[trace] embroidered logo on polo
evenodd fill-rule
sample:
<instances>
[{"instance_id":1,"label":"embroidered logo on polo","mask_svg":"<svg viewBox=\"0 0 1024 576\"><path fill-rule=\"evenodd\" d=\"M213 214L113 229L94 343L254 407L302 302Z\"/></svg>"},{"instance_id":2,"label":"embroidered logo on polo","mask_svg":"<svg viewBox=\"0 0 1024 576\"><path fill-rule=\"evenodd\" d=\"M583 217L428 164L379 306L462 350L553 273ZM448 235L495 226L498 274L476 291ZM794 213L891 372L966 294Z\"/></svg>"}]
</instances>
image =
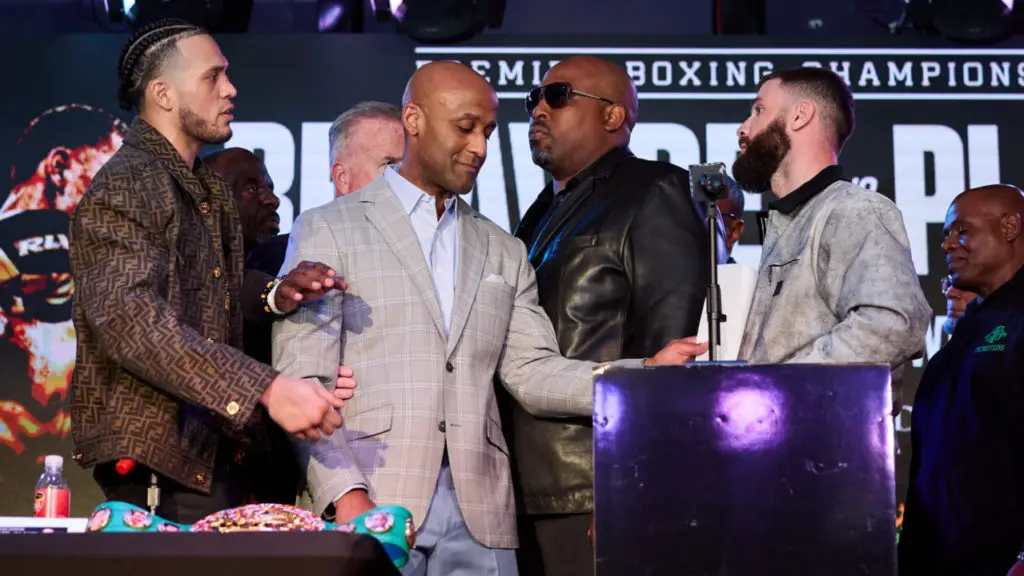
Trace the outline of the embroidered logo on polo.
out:
<instances>
[{"instance_id":1,"label":"embroidered logo on polo","mask_svg":"<svg viewBox=\"0 0 1024 576\"><path fill-rule=\"evenodd\" d=\"M978 346L975 350L976 353L987 352L1000 352L1004 351L1006 347L1005 344L997 344L1008 336L1004 325L998 325L984 338L988 345Z\"/></svg>"}]
</instances>

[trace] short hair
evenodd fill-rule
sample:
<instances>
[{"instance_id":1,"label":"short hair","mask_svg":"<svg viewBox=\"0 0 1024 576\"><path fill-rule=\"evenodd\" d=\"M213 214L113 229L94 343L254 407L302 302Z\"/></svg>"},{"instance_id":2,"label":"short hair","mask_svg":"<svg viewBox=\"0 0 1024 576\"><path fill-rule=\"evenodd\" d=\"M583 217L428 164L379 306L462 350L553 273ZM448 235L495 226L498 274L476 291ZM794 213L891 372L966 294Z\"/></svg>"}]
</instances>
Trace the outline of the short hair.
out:
<instances>
[{"instance_id":1,"label":"short hair","mask_svg":"<svg viewBox=\"0 0 1024 576\"><path fill-rule=\"evenodd\" d=\"M855 109L853 95L848 85L840 76L827 68L815 67L802 67L776 71L762 78L759 87L772 80L779 80L780 85L812 99L819 105L819 111L831 130L836 151L841 151L855 129Z\"/></svg>"},{"instance_id":2,"label":"short hair","mask_svg":"<svg viewBox=\"0 0 1024 576\"><path fill-rule=\"evenodd\" d=\"M179 41L189 37L209 34L205 30L186 21L174 18L168 18L159 20L135 30L123 48L118 63L118 103L124 110L140 109L144 98L145 89L152 80L161 74L170 60L177 52Z\"/></svg>"},{"instance_id":3,"label":"short hair","mask_svg":"<svg viewBox=\"0 0 1024 576\"><path fill-rule=\"evenodd\" d=\"M401 111L397 106L387 103L376 101L364 101L356 104L337 117L329 129L329 156L330 166L334 165L336 159L347 145L352 130L357 123L364 120L379 119L401 122Z\"/></svg>"},{"instance_id":4,"label":"short hair","mask_svg":"<svg viewBox=\"0 0 1024 576\"><path fill-rule=\"evenodd\" d=\"M31 121L16 143L10 173L12 188L31 177L38 168L40 162L48 156L54 148L63 147L73 150L85 146L94 146L101 143L113 133L125 134L127 128L121 120L102 109L81 104L69 104L48 109Z\"/></svg>"}]
</instances>

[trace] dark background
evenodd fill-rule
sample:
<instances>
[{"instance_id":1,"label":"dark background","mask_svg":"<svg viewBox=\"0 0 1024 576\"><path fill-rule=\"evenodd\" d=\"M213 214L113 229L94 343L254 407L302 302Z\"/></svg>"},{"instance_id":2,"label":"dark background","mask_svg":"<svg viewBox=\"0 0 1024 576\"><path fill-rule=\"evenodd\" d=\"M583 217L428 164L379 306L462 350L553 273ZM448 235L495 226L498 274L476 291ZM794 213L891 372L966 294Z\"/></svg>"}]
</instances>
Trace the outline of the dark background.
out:
<instances>
[{"instance_id":1,"label":"dark background","mask_svg":"<svg viewBox=\"0 0 1024 576\"><path fill-rule=\"evenodd\" d=\"M1024 167L1010 147L1022 124L1016 117L1024 89L1016 74L1024 54L1016 45L984 52L930 53L908 51L892 44L878 53L864 54L864 42L789 42L767 39L735 39L607 36L593 37L487 35L466 46L416 51L412 41L400 35L280 35L219 37L230 63L229 74L238 89L235 144L266 142L265 156L279 193L292 202L283 206L285 231L298 208L316 204L328 183L327 159L314 156L314 149L326 153L326 124L356 101L374 99L398 103L405 83L418 61L440 58L490 62L493 75L500 61L542 60L541 75L550 61L586 49L616 60L644 62L648 82L640 86L640 122L632 146L640 155L665 159L684 166L701 160L731 162L734 151L720 143L708 154L708 124L728 124L716 132L725 135L745 118L757 83L750 73L755 61L770 61L777 67L797 66L806 61L851 61L859 124L841 159L848 177L874 177L875 189L898 202L912 237L918 235L922 249L914 253L924 289L938 316L929 339L929 355L942 343L939 329L945 309L938 282L945 271L939 248L940 224L950 199L970 184L1024 181ZM0 38L5 82L0 119L0 163L7 166L18 136L38 113L57 105L80 103L103 108L130 122L131 116L115 109L115 67L123 35L5 36ZM525 63L524 85L496 86L502 94L500 123L473 202L499 224L513 227L543 184L543 174L529 163L522 123L527 121L520 94L530 88L530 63ZM72 514L85 516L101 498L91 479L70 460L71 438L49 437L33 441L20 457L0 445L0 515L30 515L33 485L42 469L40 456L47 453L63 454L73 491ZM722 75L718 86L709 86L707 76L700 86L653 86L651 76L655 61L669 61L674 72L680 72L679 61L702 62L700 71L706 74L712 61L719 61ZM922 87L919 67L911 86L887 87L886 62L919 64L923 61L938 61L943 75ZM14 357L0 367L0 399L26 397L20 389L25 367ZM757 267L756 209L761 198L748 195L747 231L738 260ZM897 423L898 444L897 485L901 499L909 456L909 405ZM961 80L951 87L945 72L973 61L981 63L985 85L971 90ZM894 131L919 130L909 144L927 149L945 141L938 155L894 148ZM876 62L883 86L858 89L856 72L868 61ZM747 63L747 84L726 87L724 72L728 60ZM1012 79L1010 87L991 87L990 65L1007 61ZM919 366L909 374L902 397L910 405L920 372ZM918 166L924 178L896 177L896 165ZM686 154L686 128L695 135L699 152ZM988 148L979 133L998 134ZM648 47L648 54L624 54L637 47ZM492 47L504 47L505 54L486 54ZM8 184L6 167L0 173Z\"/></svg>"}]
</instances>

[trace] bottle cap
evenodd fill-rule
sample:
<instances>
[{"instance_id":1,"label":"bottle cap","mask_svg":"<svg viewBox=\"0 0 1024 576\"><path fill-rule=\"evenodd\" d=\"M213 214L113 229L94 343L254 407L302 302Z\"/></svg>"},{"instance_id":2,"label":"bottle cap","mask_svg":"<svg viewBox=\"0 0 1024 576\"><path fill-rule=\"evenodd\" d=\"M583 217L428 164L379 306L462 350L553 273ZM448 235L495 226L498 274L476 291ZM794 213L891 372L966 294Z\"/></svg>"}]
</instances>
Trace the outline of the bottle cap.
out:
<instances>
[{"instance_id":1,"label":"bottle cap","mask_svg":"<svg viewBox=\"0 0 1024 576\"><path fill-rule=\"evenodd\" d=\"M45 468L50 469L57 469L63 467L63 457L59 455L47 455L44 460L44 464Z\"/></svg>"}]
</instances>

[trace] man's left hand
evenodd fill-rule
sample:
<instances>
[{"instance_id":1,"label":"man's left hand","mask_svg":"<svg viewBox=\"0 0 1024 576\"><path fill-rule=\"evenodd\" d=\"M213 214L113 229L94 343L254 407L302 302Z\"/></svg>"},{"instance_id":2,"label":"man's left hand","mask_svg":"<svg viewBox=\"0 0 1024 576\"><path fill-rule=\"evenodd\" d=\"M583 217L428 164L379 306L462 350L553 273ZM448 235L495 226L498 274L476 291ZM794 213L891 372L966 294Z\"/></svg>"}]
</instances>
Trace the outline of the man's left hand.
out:
<instances>
[{"instance_id":1,"label":"man's left hand","mask_svg":"<svg viewBox=\"0 0 1024 576\"><path fill-rule=\"evenodd\" d=\"M357 382L354 378L354 373L352 369L346 366L340 366L338 372L338 377L334 392L334 396L344 401L351 399L354 395L354 390L357 386Z\"/></svg>"},{"instance_id":2,"label":"man's left hand","mask_svg":"<svg viewBox=\"0 0 1024 576\"><path fill-rule=\"evenodd\" d=\"M343 401L349 400L354 396L357 383L354 377L354 373L352 369L343 365L339 367L337 380L333 393L335 397ZM313 434L314 429L310 429L304 432L300 432L295 435L300 439L315 438Z\"/></svg>"},{"instance_id":3,"label":"man's left hand","mask_svg":"<svg viewBox=\"0 0 1024 576\"><path fill-rule=\"evenodd\" d=\"M292 312L302 303L316 301L329 291L333 289L346 290L348 287L343 278L338 277L334 270L322 263L306 261L302 261L284 277L278 286L274 295L274 305L283 315Z\"/></svg>"}]
</instances>

